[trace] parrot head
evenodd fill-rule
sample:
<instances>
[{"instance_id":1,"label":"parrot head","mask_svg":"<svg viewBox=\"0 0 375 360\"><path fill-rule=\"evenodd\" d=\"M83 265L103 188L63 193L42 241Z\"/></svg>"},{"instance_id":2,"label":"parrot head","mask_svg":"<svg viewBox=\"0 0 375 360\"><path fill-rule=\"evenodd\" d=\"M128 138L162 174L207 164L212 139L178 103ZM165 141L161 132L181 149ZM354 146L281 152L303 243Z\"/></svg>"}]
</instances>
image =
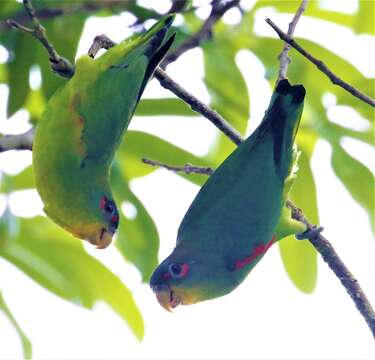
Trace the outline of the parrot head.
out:
<instances>
[{"instance_id":1,"label":"parrot head","mask_svg":"<svg viewBox=\"0 0 375 360\"><path fill-rule=\"evenodd\" d=\"M57 208L52 204L45 204L44 210L48 216L61 226L77 237L87 241L101 249L105 248L110 244L119 224L119 212L108 186L95 186L95 184L86 184L77 195L70 194L65 197L63 207ZM64 210L69 205L71 210L68 215ZM85 183L84 176L81 183ZM103 191L106 187L107 191Z\"/></svg>"},{"instance_id":2,"label":"parrot head","mask_svg":"<svg viewBox=\"0 0 375 360\"><path fill-rule=\"evenodd\" d=\"M81 234L81 237L100 248L105 248L110 244L119 224L119 214L115 201L104 195L101 196L96 210L97 216L97 220L90 223L87 227L80 225L80 232L83 228L86 230L84 234Z\"/></svg>"},{"instance_id":3,"label":"parrot head","mask_svg":"<svg viewBox=\"0 0 375 360\"><path fill-rule=\"evenodd\" d=\"M188 305L215 298L225 295L234 289L238 284L237 279L232 276L232 271L227 266L224 258L218 257L217 254L212 256L205 254L205 256L199 255L193 257L184 252L181 252L179 248L176 248L173 253L162 262L154 272L151 278L150 283L151 288L155 294L158 301L163 308L169 311L179 305Z\"/></svg>"}]
</instances>

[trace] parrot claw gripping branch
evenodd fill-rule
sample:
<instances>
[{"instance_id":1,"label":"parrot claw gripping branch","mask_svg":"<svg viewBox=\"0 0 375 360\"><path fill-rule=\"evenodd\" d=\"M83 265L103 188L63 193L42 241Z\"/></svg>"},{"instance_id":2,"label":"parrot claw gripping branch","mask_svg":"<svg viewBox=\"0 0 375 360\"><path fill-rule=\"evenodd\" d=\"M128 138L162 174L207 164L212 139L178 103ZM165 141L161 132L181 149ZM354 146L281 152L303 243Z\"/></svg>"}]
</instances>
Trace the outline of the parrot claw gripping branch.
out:
<instances>
[{"instance_id":1,"label":"parrot claw gripping branch","mask_svg":"<svg viewBox=\"0 0 375 360\"><path fill-rule=\"evenodd\" d=\"M37 126L33 144L33 164L36 187L43 201L46 214L55 222L75 236L88 241L100 248L106 248L110 243L119 223L119 213L111 192L109 180L111 163L147 83L173 43L175 34L169 35L169 30L174 18L172 14L163 17L147 31L141 34L136 34L117 45L103 35L96 38L87 55L83 56L77 60L73 74L67 82L52 95ZM59 56L48 41L45 31L35 16L35 12L29 0L24 0L25 7L34 25L34 30L12 22L12 25L38 38L46 48L50 55L51 67L56 71ZM93 59L98 50L103 47L109 50L97 59Z\"/></svg>"}]
</instances>

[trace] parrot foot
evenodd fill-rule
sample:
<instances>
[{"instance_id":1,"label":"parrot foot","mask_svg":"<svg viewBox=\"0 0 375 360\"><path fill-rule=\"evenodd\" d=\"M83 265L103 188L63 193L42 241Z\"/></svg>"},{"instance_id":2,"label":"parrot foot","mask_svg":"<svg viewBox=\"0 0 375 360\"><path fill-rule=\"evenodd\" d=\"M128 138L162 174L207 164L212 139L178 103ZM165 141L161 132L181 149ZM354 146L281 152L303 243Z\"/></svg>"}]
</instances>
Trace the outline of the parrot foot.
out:
<instances>
[{"instance_id":1,"label":"parrot foot","mask_svg":"<svg viewBox=\"0 0 375 360\"><path fill-rule=\"evenodd\" d=\"M299 240L309 239L315 237L321 233L324 229L323 227L319 226L313 226L312 228L307 230L302 233L296 234L296 239Z\"/></svg>"},{"instance_id":2,"label":"parrot foot","mask_svg":"<svg viewBox=\"0 0 375 360\"><path fill-rule=\"evenodd\" d=\"M90 47L88 51L88 55L93 58L95 57L98 52L102 49L106 49L107 50L116 45L116 43L109 38L109 37L104 34L100 35L98 35L94 38L93 43Z\"/></svg>"}]
</instances>

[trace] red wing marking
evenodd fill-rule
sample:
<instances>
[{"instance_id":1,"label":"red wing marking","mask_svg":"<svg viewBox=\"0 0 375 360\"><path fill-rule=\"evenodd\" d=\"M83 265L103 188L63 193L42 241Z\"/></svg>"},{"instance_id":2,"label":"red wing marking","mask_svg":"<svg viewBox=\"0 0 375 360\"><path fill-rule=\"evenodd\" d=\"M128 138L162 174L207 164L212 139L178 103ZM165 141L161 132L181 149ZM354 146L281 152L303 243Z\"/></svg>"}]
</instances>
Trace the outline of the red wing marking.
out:
<instances>
[{"instance_id":1,"label":"red wing marking","mask_svg":"<svg viewBox=\"0 0 375 360\"><path fill-rule=\"evenodd\" d=\"M256 247L251 255L241 260L237 260L235 264L235 270L238 270L243 268L247 265L252 263L256 258L266 253L267 251L272 245L276 240L276 236L274 235L273 235L270 241L266 244L262 244Z\"/></svg>"}]
</instances>

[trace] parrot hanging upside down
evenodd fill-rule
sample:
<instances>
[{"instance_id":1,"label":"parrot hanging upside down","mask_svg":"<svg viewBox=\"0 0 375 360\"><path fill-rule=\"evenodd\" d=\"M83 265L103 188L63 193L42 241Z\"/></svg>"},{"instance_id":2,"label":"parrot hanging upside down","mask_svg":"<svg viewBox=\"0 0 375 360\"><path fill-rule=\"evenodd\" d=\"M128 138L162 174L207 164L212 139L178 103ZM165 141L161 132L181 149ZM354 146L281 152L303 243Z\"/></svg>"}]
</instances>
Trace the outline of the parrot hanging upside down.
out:
<instances>
[{"instance_id":1,"label":"parrot hanging upside down","mask_svg":"<svg viewBox=\"0 0 375 360\"><path fill-rule=\"evenodd\" d=\"M57 90L48 103L45 111L37 126L33 147L33 165L37 189L44 203L44 210L51 219L77 237L87 240L99 248L103 248L109 245L118 226L119 214L110 189L109 180L110 167L115 153L148 81L170 47L174 39L174 34L168 38L167 34L174 17L170 15L163 18L145 33L134 36L113 47L96 60L87 55L80 58L77 62L74 76L61 88Z\"/></svg>"},{"instance_id":2,"label":"parrot hanging upside down","mask_svg":"<svg viewBox=\"0 0 375 360\"><path fill-rule=\"evenodd\" d=\"M181 304L186 305L222 296L232 291L238 286L271 246L275 242L290 234L296 234L305 230L305 226L291 219L290 212L285 204L287 196L295 176L297 157L297 152L293 145L302 112L305 93L303 85L291 86L286 79L279 82L271 99L269 107L261 124L221 165L208 180L200 190L183 219L178 231L176 247L171 254L160 264L151 277L150 285L162 307L168 310Z\"/></svg>"}]
</instances>

